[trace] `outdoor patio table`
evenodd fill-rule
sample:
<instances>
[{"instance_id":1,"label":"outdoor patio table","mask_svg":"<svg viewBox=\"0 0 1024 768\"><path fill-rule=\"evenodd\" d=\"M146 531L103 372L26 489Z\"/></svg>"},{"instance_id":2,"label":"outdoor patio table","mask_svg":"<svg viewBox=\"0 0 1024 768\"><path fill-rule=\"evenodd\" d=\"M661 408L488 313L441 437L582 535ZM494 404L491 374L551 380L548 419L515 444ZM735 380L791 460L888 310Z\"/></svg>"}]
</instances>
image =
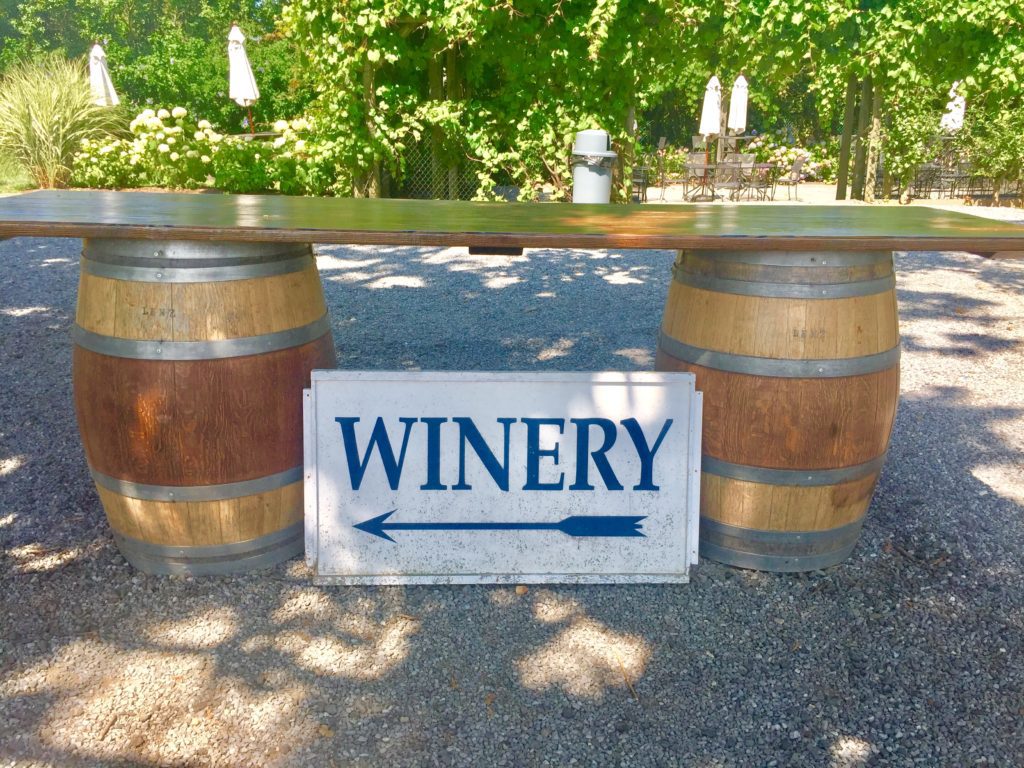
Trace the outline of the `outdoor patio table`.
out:
<instances>
[{"instance_id":1,"label":"outdoor patio table","mask_svg":"<svg viewBox=\"0 0 1024 768\"><path fill-rule=\"evenodd\" d=\"M696 189L685 198L691 202L704 201L712 201L716 199L715 179L716 180L717 165L712 163L708 163L688 166L688 171L696 171L700 174L690 177L697 179L697 185Z\"/></svg>"},{"instance_id":2,"label":"outdoor patio table","mask_svg":"<svg viewBox=\"0 0 1024 768\"><path fill-rule=\"evenodd\" d=\"M774 570L805 570L840 562L853 548L885 455L898 393L899 346L891 253L895 250L962 250L986 255L1024 252L1024 227L921 207L621 206L310 198L229 195L44 191L0 199L0 235L85 238L74 338L74 393L85 453L118 544L129 561L147 571L209 573L246 570L283 560L301 551L301 393L311 369L334 365L334 348L310 243L445 246L678 249L658 344L659 369L693 371L705 398L701 545L703 554L731 564Z\"/></svg>"}]
</instances>

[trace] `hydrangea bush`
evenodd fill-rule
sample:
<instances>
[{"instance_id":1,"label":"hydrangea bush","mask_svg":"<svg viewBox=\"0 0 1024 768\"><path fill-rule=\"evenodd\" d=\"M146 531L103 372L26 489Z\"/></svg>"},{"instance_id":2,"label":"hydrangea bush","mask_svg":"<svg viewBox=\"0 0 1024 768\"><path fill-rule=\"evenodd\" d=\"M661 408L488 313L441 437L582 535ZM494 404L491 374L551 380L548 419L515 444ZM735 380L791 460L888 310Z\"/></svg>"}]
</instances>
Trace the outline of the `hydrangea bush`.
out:
<instances>
[{"instance_id":1,"label":"hydrangea bush","mask_svg":"<svg viewBox=\"0 0 1024 768\"><path fill-rule=\"evenodd\" d=\"M803 180L830 182L835 181L836 175L838 148L833 154L827 144L812 144L808 146L790 145L768 133L752 139L744 145L744 150L755 154L758 163L774 163L778 168L780 173L788 173L794 162L802 156L805 160L802 170Z\"/></svg>"},{"instance_id":2,"label":"hydrangea bush","mask_svg":"<svg viewBox=\"0 0 1024 768\"><path fill-rule=\"evenodd\" d=\"M838 148L832 148L825 144L813 144L809 146L789 145L767 133L750 140L739 147L741 152L755 154L757 163L774 163L780 174L787 173L798 156L806 159L801 172L804 180L832 182L835 178L837 163L835 158L838 154ZM674 148L665 148L663 161L666 174L671 177L684 175L689 149L684 147ZM714 161L714 147L712 143L711 160Z\"/></svg>"},{"instance_id":3,"label":"hydrangea bush","mask_svg":"<svg viewBox=\"0 0 1024 768\"><path fill-rule=\"evenodd\" d=\"M170 109L144 110L129 125L131 138L110 137L84 141L74 160L72 182L74 186L112 189L152 186L174 189L192 189L208 186L235 193L275 192L319 195L343 192L351 187L351 178L338 170L336 142L315 139L312 121L302 118L274 123L276 137L272 142L220 134L205 120L193 121L183 107Z\"/></svg>"}]
</instances>

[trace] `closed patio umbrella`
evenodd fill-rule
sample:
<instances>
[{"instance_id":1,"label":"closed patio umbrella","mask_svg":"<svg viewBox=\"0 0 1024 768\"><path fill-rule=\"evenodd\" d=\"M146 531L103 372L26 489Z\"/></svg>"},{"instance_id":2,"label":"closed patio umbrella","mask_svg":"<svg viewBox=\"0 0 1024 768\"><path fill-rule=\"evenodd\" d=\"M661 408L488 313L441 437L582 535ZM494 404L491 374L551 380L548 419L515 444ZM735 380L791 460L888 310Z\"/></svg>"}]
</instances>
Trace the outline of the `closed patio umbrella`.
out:
<instances>
[{"instance_id":1,"label":"closed patio umbrella","mask_svg":"<svg viewBox=\"0 0 1024 768\"><path fill-rule=\"evenodd\" d=\"M246 107L248 111L248 120L251 132L254 133L254 128L251 107L259 98L259 92L245 49L245 38L237 24L233 24L228 36L229 80L229 97L241 106Z\"/></svg>"},{"instance_id":2,"label":"closed patio umbrella","mask_svg":"<svg viewBox=\"0 0 1024 768\"><path fill-rule=\"evenodd\" d=\"M716 76L712 76L706 87L698 133L706 137L719 134L721 130L721 87L720 82Z\"/></svg>"},{"instance_id":3,"label":"closed patio umbrella","mask_svg":"<svg viewBox=\"0 0 1024 768\"><path fill-rule=\"evenodd\" d=\"M111 80L108 69L106 55L101 45L95 44L91 50L89 58L89 64L90 84L94 103L100 106L117 106L120 102Z\"/></svg>"},{"instance_id":4,"label":"closed patio umbrella","mask_svg":"<svg viewBox=\"0 0 1024 768\"><path fill-rule=\"evenodd\" d=\"M954 83L949 92L950 101L946 104L947 110L940 120L940 129L950 134L955 133L963 127L966 107L966 102L964 97L959 94L958 90L960 83L958 81Z\"/></svg>"},{"instance_id":5,"label":"closed patio umbrella","mask_svg":"<svg viewBox=\"0 0 1024 768\"><path fill-rule=\"evenodd\" d=\"M727 122L727 129L733 131L737 134L743 134L746 128L748 93L748 84L744 76L740 75L736 78L731 92Z\"/></svg>"}]
</instances>

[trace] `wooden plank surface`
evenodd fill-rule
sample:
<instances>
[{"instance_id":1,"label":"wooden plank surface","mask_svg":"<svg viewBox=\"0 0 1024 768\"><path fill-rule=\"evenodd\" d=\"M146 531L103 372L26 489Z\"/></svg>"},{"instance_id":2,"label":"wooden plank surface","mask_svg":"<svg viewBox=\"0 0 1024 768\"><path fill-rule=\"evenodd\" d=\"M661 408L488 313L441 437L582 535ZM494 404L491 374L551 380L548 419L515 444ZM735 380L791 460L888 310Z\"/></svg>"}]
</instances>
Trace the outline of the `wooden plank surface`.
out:
<instances>
[{"instance_id":1,"label":"wooden plank surface","mask_svg":"<svg viewBox=\"0 0 1024 768\"><path fill-rule=\"evenodd\" d=\"M588 205L361 199L91 191L39 191L0 199L0 236L100 237L158 239L306 242L357 244L564 247L769 249L773 250L942 249L992 253L1024 250L1024 226L923 207L866 206Z\"/></svg>"}]
</instances>

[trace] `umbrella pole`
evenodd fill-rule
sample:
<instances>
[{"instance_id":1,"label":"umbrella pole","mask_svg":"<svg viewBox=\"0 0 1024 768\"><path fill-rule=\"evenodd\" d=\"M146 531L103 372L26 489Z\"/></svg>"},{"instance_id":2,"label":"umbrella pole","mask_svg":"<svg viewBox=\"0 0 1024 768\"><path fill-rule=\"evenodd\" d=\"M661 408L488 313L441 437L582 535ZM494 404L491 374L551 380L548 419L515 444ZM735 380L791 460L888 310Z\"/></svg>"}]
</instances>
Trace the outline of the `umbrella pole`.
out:
<instances>
[{"instance_id":1,"label":"umbrella pole","mask_svg":"<svg viewBox=\"0 0 1024 768\"><path fill-rule=\"evenodd\" d=\"M248 116L248 120L250 128L251 135L254 136L255 132L254 125L251 108L251 105L247 106Z\"/></svg>"}]
</instances>

